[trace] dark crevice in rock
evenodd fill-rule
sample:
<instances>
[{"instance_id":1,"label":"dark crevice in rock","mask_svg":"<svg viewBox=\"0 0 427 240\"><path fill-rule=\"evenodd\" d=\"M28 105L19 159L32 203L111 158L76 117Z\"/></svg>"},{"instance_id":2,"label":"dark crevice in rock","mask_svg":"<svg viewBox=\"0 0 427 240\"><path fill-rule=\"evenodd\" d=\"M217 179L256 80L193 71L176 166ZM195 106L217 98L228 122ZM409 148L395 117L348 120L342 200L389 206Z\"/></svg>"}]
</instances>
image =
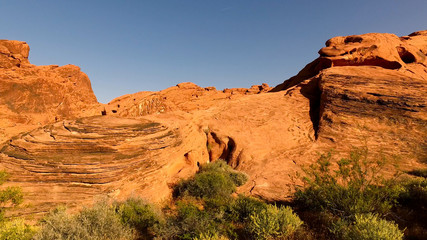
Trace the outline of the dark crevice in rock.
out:
<instances>
[{"instance_id":1,"label":"dark crevice in rock","mask_svg":"<svg viewBox=\"0 0 427 240\"><path fill-rule=\"evenodd\" d=\"M300 91L303 96L309 99L310 109L309 113L315 135L315 139L319 138L318 137L318 133L320 118L321 95L322 93L319 87L319 83L320 79L318 78L314 78L308 82L308 84L303 84Z\"/></svg>"},{"instance_id":2,"label":"dark crevice in rock","mask_svg":"<svg viewBox=\"0 0 427 240\"><path fill-rule=\"evenodd\" d=\"M349 43L361 43L363 40L363 38L359 36L349 36L347 37L346 37L344 41L346 44Z\"/></svg>"},{"instance_id":3,"label":"dark crevice in rock","mask_svg":"<svg viewBox=\"0 0 427 240\"><path fill-rule=\"evenodd\" d=\"M234 168L237 168L243 160L243 150L237 151L236 141L231 137L227 136L223 137L218 136L215 132L210 131L206 132L207 140L206 145L209 155L209 162L213 162L219 159L221 159L227 162L227 164Z\"/></svg>"},{"instance_id":4,"label":"dark crevice in rock","mask_svg":"<svg viewBox=\"0 0 427 240\"><path fill-rule=\"evenodd\" d=\"M400 47L396 47L400 57L401 58L403 62L408 63L406 64L412 63L416 61L415 56L404 48L399 46Z\"/></svg>"}]
</instances>

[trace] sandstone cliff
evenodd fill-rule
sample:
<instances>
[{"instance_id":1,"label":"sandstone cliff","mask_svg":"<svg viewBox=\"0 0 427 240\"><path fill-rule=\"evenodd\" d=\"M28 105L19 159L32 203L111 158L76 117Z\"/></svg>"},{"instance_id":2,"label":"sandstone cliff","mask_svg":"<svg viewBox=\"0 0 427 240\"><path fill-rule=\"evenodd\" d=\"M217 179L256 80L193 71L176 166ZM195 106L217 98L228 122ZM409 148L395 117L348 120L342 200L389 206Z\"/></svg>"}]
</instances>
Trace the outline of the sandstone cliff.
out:
<instances>
[{"instance_id":1,"label":"sandstone cliff","mask_svg":"<svg viewBox=\"0 0 427 240\"><path fill-rule=\"evenodd\" d=\"M97 104L96 98L92 90L90 81L88 77L85 73L81 72L79 67L71 65L61 66L52 65L48 66L37 66L30 64L28 60L29 52L29 46L24 42L16 41L0 40L0 143L13 135L21 131L32 128L63 119L87 115L83 112L91 105Z\"/></svg>"}]
</instances>

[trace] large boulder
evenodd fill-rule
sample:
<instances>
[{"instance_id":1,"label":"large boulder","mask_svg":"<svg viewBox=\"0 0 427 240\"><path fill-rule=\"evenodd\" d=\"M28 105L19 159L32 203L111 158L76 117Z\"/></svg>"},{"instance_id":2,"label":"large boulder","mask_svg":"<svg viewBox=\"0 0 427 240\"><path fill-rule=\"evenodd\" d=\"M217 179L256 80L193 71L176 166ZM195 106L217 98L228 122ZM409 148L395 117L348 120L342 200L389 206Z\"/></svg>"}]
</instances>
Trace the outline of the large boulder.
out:
<instances>
[{"instance_id":1,"label":"large boulder","mask_svg":"<svg viewBox=\"0 0 427 240\"><path fill-rule=\"evenodd\" d=\"M10 68L15 66L18 67L25 66L29 66L30 64L28 60L29 52L30 48L26 42L11 40L0 40L0 68Z\"/></svg>"}]
</instances>

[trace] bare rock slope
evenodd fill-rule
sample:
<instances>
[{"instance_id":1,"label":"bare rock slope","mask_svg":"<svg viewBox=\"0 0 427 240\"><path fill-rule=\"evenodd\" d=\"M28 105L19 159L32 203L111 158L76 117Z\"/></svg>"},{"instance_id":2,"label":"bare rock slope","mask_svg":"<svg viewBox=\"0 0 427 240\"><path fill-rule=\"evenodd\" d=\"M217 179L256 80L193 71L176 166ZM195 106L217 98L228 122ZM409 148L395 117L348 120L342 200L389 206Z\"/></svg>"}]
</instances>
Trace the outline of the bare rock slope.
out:
<instances>
[{"instance_id":1,"label":"bare rock slope","mask_svg":"<svg viewBox=\"0 0 427 240\"><path fill-rule=\"evenodd\" d=\"M239 191L273 200L285 200L288 196L293 174L317 159L317 153L335 149L338 155L346 154L353 146L368 146L373 157L381 154L396 160L402 169L413 169L427 164L427 93L426 89L427 75L427 31L421 31L400 38L392 34L373 34L331 38L319 52L320 56L295 76L272 89L265 84L247 89L228 89L220 91L212 87L203 88L191 83L183 83L159 92L141 92L120 97L105 105L97 104L90 87L90 81L75 67L36 67L28 64L25 44L8 51L2 49L1 87L0 106L3 110L3 139L10 139L0 147L0 166L13 173L13 183L24 187L28 201L40 206L31 211L42 212L59 203L77 204L91 202L96 195L105 194L120 199L135 194L154 201L170 197L170 186L180 178L191 176L200 164L220 158L249 175L251 179ZM13 84L28 82L28 87L15 89ZM65 99L53 96L57 91L67 92ZM16 130L25 133L13 134L8 126L14 125ZM43 116L47 124L34 125ZM393 170L391 163L383 171ZM43 95L39 100L33 93Z\"/></svg>"}]
</instances>

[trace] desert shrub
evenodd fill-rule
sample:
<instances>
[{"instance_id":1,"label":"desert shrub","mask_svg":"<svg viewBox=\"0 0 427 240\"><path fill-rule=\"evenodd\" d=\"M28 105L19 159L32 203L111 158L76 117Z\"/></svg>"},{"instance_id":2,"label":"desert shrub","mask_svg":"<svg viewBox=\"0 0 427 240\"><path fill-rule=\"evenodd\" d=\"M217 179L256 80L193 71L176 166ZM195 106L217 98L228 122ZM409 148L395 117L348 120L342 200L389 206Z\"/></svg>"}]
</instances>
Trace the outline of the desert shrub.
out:
<instances>
[{"instance_id":1,"label":"desert shrub","mask_svg":"<svg viewBox=\"0 0 427 240\"><path fill-rule=\"evenodd\" d=\"M207 233L209 234L201 234L197 237L192 240L228 240L228 238L224 236L216 234L211 234Z\"/></svg>"},{"instance_id":2,"label":"desert shrub","mask_svg":"<svg viewBox=\"0 0 427 240\"><path fill-rule=\"evenodd\" d=\"M0 240L31 240L36 232L36 229L33 227L24 223L25 222L21 219L16 219L9 221L5 221L1 223L0 224Z\"/></svg>"},{"instance_id":3,"label":"desert shrub","mask_svg":"<svg viewBox=\"0 0 427 240\"><path fill-rule=\"evenodd\" d=\"M5 207L3 207L7 205L10 207L15 207L21 204L23 200L23 196L22 189L19 187L16 187L10 186L2 190L0 190L0 221L4 220ZM0 170L0 185L4 184L9 178L10 176L6 171L2 170L1 172Z\"/></svg>"},{"instance_id":4,"label":"desert shrub","mask_svg":"<svg viewBox=\"0 0 427 240\"><path fill-rule=\"evenodd\" d=\"M399 205L393 209L393 216L397 216L393 218L398 224L401 228L404 227L406 228L405 233L405 238L410 239L425 239L425 236L427 236L427 204L426 206L427 198L427 178L417 178L413 179L409 179L405 180L401 183L403 190L400 195L398 199Z\"/></svg>"},{"instance_id":5,"label":"desert shrub","mask_svg":"<svg viewBox=\"0 0 427 240\"><path fill-rule=\"evenodd\" d=\"M141 237L153 237L153 230L157 225L161 223L162 219L160 213L154 209L154 207L146 203L142 199L136 198L130 198L124 202L115 204L115 208L116 212L120 217L122 223L135 229L136 229L140 236Z\"/></svg>"},{"instance_id":6,"label":"desert shrub","mask_svg":"<svg viewBox=\"0 0 427 240\"><path fill-rule=\"evenodd\" d=\"M187 186L188 193L192 196L204 198L213 198L216 196L228 196L236 190L235 184L228 178L224 174L217 172L204 172L196 175L193 182L192 180Z\"/></svg>"},{"instance_id":7,"label":"desert shrub","mask_svg":"<svg viewBox=\"0 0 427 240\"><path fill-rule=\"evenodd\" d=\"M196 201L192 201L187 199L184 201L178 201L176 204L176 213L168 217L165 224L161 228L157 230L157 239L192 239L197 237L203 234L218 234L220 227L214 220L212 216L208 212L203 210L203 206L199 205Z\"/></svg>"},{"instance_id":8,"label":"desert shrub","mask_svg":"<svg viewBox=\"0 0 427 240\"><path fill-rule=\"evenodd\" d=\"M427 179L425 178L416 178L418 179L413 179L405 181L401 184L401 185L403 189L400 193L399 198L398 200L400 204L409 205L413 206L414 207L418 206L422 207L427 201Z\"/></svg>"},{"instance_id":9,"label":"desert shrub","mask_svg":"<svg viewBox=\"0 0 427 240\"><path fill-rule=\"evenodd\" d=\"M233 202L232 203L231 211L232 219L237 222L243 223L247 221L249 219L250 215L256 212L260 212L265 209L267 208L267 204L257 199L252 197L248 197L243 195L239 195L237 199Z\"/></svg>"},{"instance_id":10,"label":"desert shrub","mask_svg":"<svg viewBox=\"0 0 427 240\"><path fill-rule=\"evenodd\" d=\"M337 162L337 170L331 170L331 153L325 154L320 157L315 164L312 164L305 172L307 176L303 179L306 187L298 188L295 194L295 202L299 205L311 210L320 211L324 211L340 218L354 218L355 214L370 213L377 213L385 216L395 204L400 193L401 188L392 181L387 181L379 175L379 171L386 161L384 159L374 160L368 159L368 152L366 148L353 149L348 158L344 158Z\"/></svg>"},{"instance_id":11,"label":"desert shrub","mask_svg":"<svg viewBox=\"0 0 427 240\"><path fill-rule=\"evenodd\" d=\"M244 184L248 180L248 176L245 174L241 172L235 170L228 165L224 160L220 159L216 161L208 164L202 165L199 172L201 173L206 172L218 172L222 173L230 178L236 186L240 186Z\"/></svg>"},{"instance_id":12,"label":"desert shrub","mask_svg":"<svg viewBox=\"0 0 427 240\"><path fill-rule=\"evenodd\" d=\"M252 238L257 239L274 239L288 237L294 233L303 223L298 216L294 213L290 207L278 207L274 205L269 205L265 208L258 212L254 212L250 215L249 220L247 224L247 228Z\"/></svg>"},{"instance_id":13,"label":"desert shrub","mask_svg":"<svg viewBox=\"0 0 427 240\"><path fill-rule=\"evenodd\" d=\"M355 217L355 222L347 228L341 228L345 231L342 235L343 239L360 240L399 240L403 239L404 233L398 229L398 225L394 223L380 218L374 214L357 214Z\"/></svg>"},{"instance_id":14,"label":"desert shrub","mask_svg":"<svg viewBox=\"0 0 427 240\"><path fill-rule=\"evenodd\" d=\"M15 207L19 205L23 202L23 196L22 189L19 187L9 186L4 189L0 190L0 240L19 239L31 239L35 232L35 228L32 227L24 223L23 219L5 219L4 213L7 208L11 208ZM9 179L10 175L6 171L2 170L0 172L0 185L2 185Z\"/></svg>"},{"instance_id":15,"label":"desert shrub","mask_svg":"<svg viewBox=\"0 0 427 240\"><path fill-rule=\"evenodd\" d=\"M175 188L175 196L181 196L188 195L201 198L207 199L219 197L228 197L235 191L237 186L244 184L247 180L247 176L240 172L235 171L222 160L218 160L218 161L208 164L201 166L200 170L193 178L179 182Z\"/></svg>"},{"instance_id":16,"label":"desert shrub","mask_svg":"<svg viewBox=\"0 0 427 240\"><path fill-rule=\"evenodd\" d=\"M176 202L176 208L171 210L167 217L164 225L160 226L157 230L157 238L162 239L190 239L197 238L212 239L224 237L236 237L235 228L233 221L234 212L233 208L235 200L230 195L235 192L237 186L244 184L247 180L247 176L233 169L221 160L211 163L202 165L194 177L179 182L175 188L174 195Z\"/></svg>"},{"instance_id":17,"label":"desert shrub","mask_svg":"<svg viewBox=\"0 0 427 240\"><path fill-rule=\"evenodd\" d=\"M116 211L106 203L102 202L97 204L93 207L83 209L78 215L71 215L67 214L65 208L60 208L51 212L42 222L40 231L36 234L35 239L44 239L48 240L55 239L59 240L66 239L84 240L91 239L95 240L108 239L118 239L122 240L129 239L133 239L134 235L129 227L125 226L121 223L120 218L115 212Z\"/></svg>"}]
</instances>

